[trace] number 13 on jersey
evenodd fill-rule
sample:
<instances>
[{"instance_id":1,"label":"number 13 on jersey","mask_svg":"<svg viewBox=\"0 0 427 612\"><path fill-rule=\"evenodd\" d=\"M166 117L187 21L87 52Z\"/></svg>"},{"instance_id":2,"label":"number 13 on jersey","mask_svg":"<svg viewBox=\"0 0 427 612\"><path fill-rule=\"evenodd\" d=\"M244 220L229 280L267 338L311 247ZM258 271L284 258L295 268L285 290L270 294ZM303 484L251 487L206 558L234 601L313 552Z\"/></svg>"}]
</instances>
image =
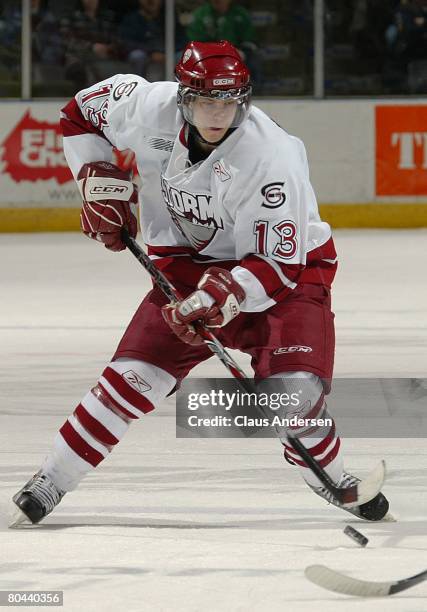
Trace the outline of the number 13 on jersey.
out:
<instances>
[{"instance_id":1,"label":"number 13 on jersey","mask_svg":"<svg viewBox=\"0 0 427 612\"><path fill-rule=\"evenodd\" d=\"M292 221L288 220L284 220L272 226L269 221L261 220L257 220L254 224L253 234L255 234L256 252L266 256L269 255L268 249L269 235L273 237L275 245L270 254L282 259L290 259L296 254L298 246L296 224Z\"/></svg>"}]
</instances>

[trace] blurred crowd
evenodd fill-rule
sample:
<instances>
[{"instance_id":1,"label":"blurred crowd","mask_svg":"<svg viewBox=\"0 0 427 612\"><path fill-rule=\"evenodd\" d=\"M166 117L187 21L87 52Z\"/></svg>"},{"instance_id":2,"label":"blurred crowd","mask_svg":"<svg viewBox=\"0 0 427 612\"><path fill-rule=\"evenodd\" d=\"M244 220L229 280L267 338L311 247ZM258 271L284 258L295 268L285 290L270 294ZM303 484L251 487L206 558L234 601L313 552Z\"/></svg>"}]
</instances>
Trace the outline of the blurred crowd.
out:
<instances>
[{"instance_id":1,"label":"blurred crowd","mask_svg":"<svg viewBox=\"0 0 427 612\"><path fill-rule=\"evenodd\" d=\"M165 79L165 0L32 0L32 45L33 95L68 95L94 82L119 72L132 72L151 80ZM427 0L325 0L325 85L327 95L427 93ZM312 94L313 70L313 0L176 0L175 37L175 50L177 57L188 40L205 41L227 39L237 46L252 71L256 92L262 95L277 94ZM22 13L20 0L0 0L0 96L12 95L13 85L19 81Z\"/></svg>"},{"instance_id":2,"label":"blurred crowd","mask_svg":"<svg viewBox=\"0 0 427 612\"><path fill-rule=\"evenodd\" d=\"M326 66L333 82L334 73L342 74L343 69L339 70L339 59L350 71L350 75L354 78L370 77L372 82L366 82L368 94L370 87L384 94L414 94L427 93L427 0L355 0L347 2L340 0L325 0ZM345 90L346 84L344 79L341 84Z\"/></svg>"}]
</instances>

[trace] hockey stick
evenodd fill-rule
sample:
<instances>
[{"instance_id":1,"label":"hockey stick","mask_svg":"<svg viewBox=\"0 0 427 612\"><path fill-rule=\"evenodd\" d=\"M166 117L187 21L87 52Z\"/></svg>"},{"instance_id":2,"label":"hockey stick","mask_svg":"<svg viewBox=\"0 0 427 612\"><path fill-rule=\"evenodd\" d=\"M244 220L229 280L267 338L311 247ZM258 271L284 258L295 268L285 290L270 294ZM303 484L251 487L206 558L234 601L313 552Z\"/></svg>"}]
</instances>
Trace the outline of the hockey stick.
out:
<instances>
[{"instance_id":1,"label":"hockey stick","mask_svg":"<svg viewBox=\"0 0 427 612\"><path fill-rule=\"evenodd\" d=\"M168 299L173 303L179 302L182 298L172 284L158 268L140 246L135 239L132 238L125 229L122 229L121 238L123 242L136 258L143 266L157 285L163 292ZM202 337L212 353L216 354L220 360L236 379L238 379L247 391L253 392L253 387L243 371L214 335L199 322L193 324L197 333Z\"/></svg>"},{"instance_id":2,"label":"hockey stick","mask_svg":"<svg viewBox=\"0 0 427 612\"><path fill-rule=\"evenodd\" d=\"M367 478L348 488L337 487L330 477L310 454L298 438L286 435L288 442L301 457L306 464L325 487L343 507L349 508L363 504L373 499L380 491L385 479L385 461L380 462L376 468L369 474ZM171 302L177 302L181 299L178 293L171 283L142 249L135 239L131 237L124 227L121 233L122 241L151 276L153 280ZM239 382L246 392L252 393L256 391L251 381L222 345L213 333L200 322L192 324L196 331L204 340L211 352L217 355L220 360L228 370ZM263 413L263 417L269 416Z\"/></svg>"},{"instance_id":3,"label":"hockey stick","mask_svg":"<svg viewBox=\"0 0 427 612\"><path fill-rule=\"evenodd\" d=\"M322 565L313 565L306 568L305 575L309 580L319 586L334 592L361 597L382 597L392 595L410 588L426 580L427 578L427 570L407 578L393 581L383 582L368 581L356 579L340 573Z\"/></svg>"}]
</instances>

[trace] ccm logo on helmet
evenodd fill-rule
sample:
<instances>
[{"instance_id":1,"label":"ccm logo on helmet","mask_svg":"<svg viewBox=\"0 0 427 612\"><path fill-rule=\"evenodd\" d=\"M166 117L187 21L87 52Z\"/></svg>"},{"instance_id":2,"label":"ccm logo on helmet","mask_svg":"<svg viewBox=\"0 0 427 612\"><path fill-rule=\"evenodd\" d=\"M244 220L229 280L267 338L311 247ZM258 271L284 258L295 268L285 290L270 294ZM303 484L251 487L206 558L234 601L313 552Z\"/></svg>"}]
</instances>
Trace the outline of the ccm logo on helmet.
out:
<instances>
[{"instance_id":1,"label":"ccm logo on helmet","mask_svg":"<svg viewBox=\"0 0 427 612\"><path fill-rule=\"evenodd\" d=\"M95 194L116 193L124 193L128 190L128 186L126 185L96 185L98 186L93 186L89 191L90 194Z\"/></svg>"},{"instance_id":2,"label":"ccm logo on helmet","mask_svg":"<svg viewBox=\"0 0 427 612\"><path fill-rule=\"evenodd\" d=\"M215 78L217 79L213 79L213 85L219 86L224 85L234 85L235 83L235 79L233 78Z\"/></svg>"},{"instance_id":3,"label":"ccm logo on helmet","mask_svg":"<svg viewBox=\"0 0 427 612\"><path fill-rule=\"evenodd\" d=\"M279 355L280 354L285 354L297 352L303 352L307 353L312 352L313 348L306 346L297 345L295 346L281 347L274 350L273 354Z\"/></svg>"},{"instance_id":4,"label":"ccm logo on helmet","mask_svg":"<svg viewBox=\"0 0 427 612\"><path fill-rule=\"evenodd\" d=\"M191 49L187 49L184 54L182 58L182 62L185 63L189 60L192 55L192 51Z\"/></svg>"}]
</instances>

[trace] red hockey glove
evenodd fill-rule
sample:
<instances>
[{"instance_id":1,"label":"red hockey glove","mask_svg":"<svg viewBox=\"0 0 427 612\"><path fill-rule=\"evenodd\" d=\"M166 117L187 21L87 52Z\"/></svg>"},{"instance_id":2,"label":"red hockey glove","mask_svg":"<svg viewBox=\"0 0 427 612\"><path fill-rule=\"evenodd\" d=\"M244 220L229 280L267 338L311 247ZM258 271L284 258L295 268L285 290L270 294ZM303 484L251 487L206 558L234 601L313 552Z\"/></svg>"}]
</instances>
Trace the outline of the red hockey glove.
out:
<instances>
[{"instance_id":1,"label":"red hockey glove","mask_svg":"<svg viewBox=\"0 0 427 612\"><path fill-rule=\"evenodd\" d=\"M195 321L200 320L209 328L223 327L240 313L240 305L245 298L245 293L243 289L234 279L230 271L217 267L210 267L198 283L198 289L185 299L177 304L168 304L162 308L162 313L165 320L174 332L182 341L193 345L202 344L203 340L196 332L191 324Z\"/></svg>"},{"instance_id":2,"label":"red hockey glove","mask_svg":"<svg viewBox=\"0 0 427 612\"><path fill-rule=\"evenodd\" d=\"M102 161L84 164L78 175L78 184L83 200L82 209L80 219L83 232L88 236L103 243L106 247L113 251L120 251L126 248L120 237L120 232L123 227L127 228L130 235L135 238L137 233L136 204L138 200L138 189L131 181L130 172L123 170L111 163Z\"/></svg>"}]
</instances>

